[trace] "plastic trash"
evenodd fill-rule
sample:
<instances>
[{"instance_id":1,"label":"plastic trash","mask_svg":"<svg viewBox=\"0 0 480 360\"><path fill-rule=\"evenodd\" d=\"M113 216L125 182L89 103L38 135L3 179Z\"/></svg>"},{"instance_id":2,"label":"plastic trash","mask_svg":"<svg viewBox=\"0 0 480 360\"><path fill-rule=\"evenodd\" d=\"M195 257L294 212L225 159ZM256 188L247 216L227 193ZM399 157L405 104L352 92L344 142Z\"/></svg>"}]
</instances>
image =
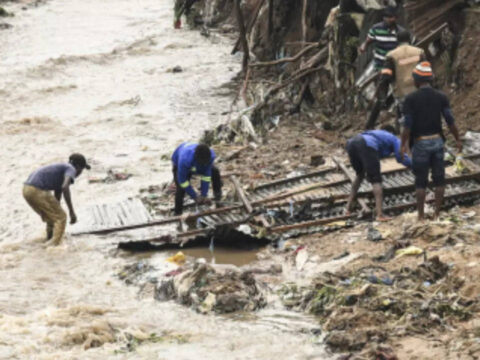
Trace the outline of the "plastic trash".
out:
<instances>
[{"instance_id":1,"label":"plastic trash","mask_svg":"<svg viewBox=\"0 0 480 360\"><path fill-rule=\"evenodd\" d=\"M407 255L411 256L412 255L418 255L423 254L424 250L420 248L415 246L409 246L409 247L402 249L397 250L396 253L395 252L397 258Z\"/></svg>"},{"instance_id":2,"label":"plastic trash","mask_svg":"<svg viewBox=\"0 0 480 360\"><path fill-rule=\"evenodd\" d=\"M368 281L374 284L382 284L390 286L393 285L393 281L392 279L388 277L384 277L380 278L374 275L370 275L367 279Z\"/></svg>"},{"instance_id":3,"label":"plastic trash","mask_svg":"<svg viewBox=\"0 0 480 360\"><path fill-rule=\"evenodd\" d=\"M463 154L460 153L456 155L455 162L455 171L460 174L464 173L466 169L466 166L465 166Z\"/></svg>"},{"instance_id":4,"label":"plastic trash","mask_svg":"<svg viewBox=\"0 0 480 360\"><path fill-rule=\"evenodd\" d=\"M180 266L181 265L185 263L186 259L186 258L182 251L178 252L174 255L168 258L167 259L168 262L174 263Z\"/></svg>"}]
</instances>

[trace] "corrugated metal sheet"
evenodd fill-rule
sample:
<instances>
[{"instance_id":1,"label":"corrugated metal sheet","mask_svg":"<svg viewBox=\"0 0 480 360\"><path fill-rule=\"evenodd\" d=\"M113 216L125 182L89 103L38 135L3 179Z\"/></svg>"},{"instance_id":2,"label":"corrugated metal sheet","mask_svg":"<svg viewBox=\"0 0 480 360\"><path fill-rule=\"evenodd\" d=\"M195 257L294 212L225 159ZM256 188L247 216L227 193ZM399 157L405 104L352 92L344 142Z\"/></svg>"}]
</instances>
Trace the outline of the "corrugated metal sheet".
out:
<instances>
[{"instance_id":1,"label":"corrugated metal sheet","mask_svg":"<svg viewBox=\"0 0 480 360\"><path fill-rule=\"evenodd\" d=\"M132 198L115 203L97 204L81 209L78 215L79 222L71 227L70 233L74 235L76 234L100 230L106 228L113 228L151 222L152 218L150 214L140 199L136 198Z\"/></svg>"}]
</instances>

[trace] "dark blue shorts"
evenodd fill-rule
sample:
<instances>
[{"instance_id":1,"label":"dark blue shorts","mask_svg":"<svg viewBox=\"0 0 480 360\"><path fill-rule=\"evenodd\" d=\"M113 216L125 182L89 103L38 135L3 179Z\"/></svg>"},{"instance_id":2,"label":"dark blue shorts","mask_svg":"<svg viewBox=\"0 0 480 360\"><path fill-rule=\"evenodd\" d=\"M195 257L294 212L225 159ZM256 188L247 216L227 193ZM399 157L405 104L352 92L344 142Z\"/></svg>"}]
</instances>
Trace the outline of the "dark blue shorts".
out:
<instances>
[{"instance_id":1,"label":"dark blue shorts","mask_svg":"<svg viewBox=\"0 0 480 360\"><path fill-rule=\"evenodd\" d=\"M425 189L428 184L428 175L431 168L432 180L435 187L445 185L444 147L444 143L442 138L436 138L434 139L422 140L415 142L412 151L412 168L415 175L415 184L416 188Z\"/></svg>"}]
</instances>

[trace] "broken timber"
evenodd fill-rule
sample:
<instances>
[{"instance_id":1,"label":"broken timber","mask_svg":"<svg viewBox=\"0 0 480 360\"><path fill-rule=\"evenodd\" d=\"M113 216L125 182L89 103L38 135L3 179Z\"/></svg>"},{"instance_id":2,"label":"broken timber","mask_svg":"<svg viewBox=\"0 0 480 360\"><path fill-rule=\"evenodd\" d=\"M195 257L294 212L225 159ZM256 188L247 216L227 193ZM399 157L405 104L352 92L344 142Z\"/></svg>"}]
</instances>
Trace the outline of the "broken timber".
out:
<instances>
[{"instance_id":1,"label":"broken timber","mask_svg":"<svg viewBox=\"0 0 480 360\"><path fill-rule=\"evenodd\" d=\"M271 234L296 232L302 229L321 231L321 226L354 219L354 215L348 216L344 214L344 199L349 195L352 179L351 171L340 161L335 159L338 167L328 167L316 172L287 179L283 179L257 186L249 196L255 195L253 201L249 200L237 178L232 179L239 195L242 200L242 204L216 209L208 210L185 216L196 221L201 228L170 235L161 235L138 241L165 242L188 241L199 236L207 237L211 235L213 230L220 226L228 226L233 227L257 219ZM408 169L394 169L383 173L385 192L385 211L390 212L400 212L415 207L414 178ZM462 175L452 175L447 178L447 190L445 199L451 203L469 201L480 197L480 172L471 168L474 172ZM75 232L77 233L103 234L114 232L159 226L177 223L186 217L175 216L168 218L148 221L141 223L124 222L122 226L108 226L108 220L102 222L106 227ZM284 219L274 217L272 226L267 225L268 209L290 213L293 207L306 203L314 204L315 215L307 221L305 217L295 218L291 216ZM368 201L372 201L371 191L367 183L359 190L359 196L363 196L364 216L372 213L368 210ZM118 212L113 206L95 206L95 213L98 219L98 209L109 209L108 214L104 215L108 219L118 217ZM476 167L480 161L480 154L464 156Z\"/></svg>"},{"instance_id":2,"label":"broken timber","mask_svg":"<svg viewBox=\"0 0 480 360\"><path fill-rule=\"evenodd\" d=\"M235 176L231 176L231 179L234 185L237 194L241 200L244 206L248 213L252 213L253 209L251 204L248 200L243 190L241 185L238 180Z\"/></svg>"}]
</instances>

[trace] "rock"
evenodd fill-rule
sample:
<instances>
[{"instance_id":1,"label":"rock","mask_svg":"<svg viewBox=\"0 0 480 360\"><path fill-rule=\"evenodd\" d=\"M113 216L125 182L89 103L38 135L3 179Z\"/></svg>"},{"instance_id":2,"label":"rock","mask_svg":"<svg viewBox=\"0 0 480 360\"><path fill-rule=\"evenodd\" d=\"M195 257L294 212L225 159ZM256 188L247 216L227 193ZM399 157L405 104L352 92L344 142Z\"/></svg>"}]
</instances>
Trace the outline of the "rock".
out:
<instances>
[{"instance_id":1,"label":"rock","mask_svg":"<svg viewBox=\"0 0 480 360\"><path fill-rule=\"evenodd\" d=\"M382 240L383 238L381 233L376 228L372 227L371 226L368 230L367 237L368 240L374 242L378 242Z\"/></svg>"},{"instance_id":2,"label":"rock","mask_svg":"<svg viewBox=\"0 0 480 360\"><path fill-rule=\"evenodd\" d=\"M330 121L327 121L323 122L323 130L329 131L333 130L333 126L331 122Z\"/></svg>"},{"instance_id":3,"label":"rock","mask_svg":"<svg viewBox=\"0 0 480 360\"><path fill-rule=\"evenodd\" d=\"M172 70L173 73L179 73L184 71L182 67L180 66L175 66Z\"/></svg>"},{"instance_id":4,"label":"rock","mask_svg":"<svg viewBox=\"0 0 480 360\"><path fill-rule=\"evenodd\" d=\"M13 13L10 13L7 11L2 7L0 7L0 17L9 17L14 16Z\"/></svg>"},{"instance_id":5,"label":"rock","mask_svg":"<svg viewBox=\"0 0 480 360\"><path fill-rule=\"evenodd\" d=\"M184 71L184 70L181 66L177 65L177 66L168 69L167 72L172 73L180 73Z\"/></svg>"},{"instance_id":6,"label":"rock","mask_svg":"<svg viewBox=\"0 0 480 360\"><path fill-rule=\"evenodd\" d=\"M230 24L225 24L221 26L219 30L223 33L231 33L235 31L236 31L236 27Z\"/></svg>"},{"instance_id":7,"label":"rock","mask_svg":"<svg viewBox=\"0 0 480 360\"><path fill-rule=\"evenodd\" d=\"M329 346L331 350L337 352L358 351L362 349L366 344L368 340L365 332L361 331L354 332L336 331L331 331L325 339L325 343Z\"/></svg>"},{"instance_id":8,"label":"rock","mask_svg":"<svg viewBox=\"0 0 480 360\"><path fill-rule=\"evenodd\" d=\"M321 155L312 155L311 158L310 165L314 167L315 167L326 164L325 163L325 160L323 156Z\"/></svg>"}]
</instances>

